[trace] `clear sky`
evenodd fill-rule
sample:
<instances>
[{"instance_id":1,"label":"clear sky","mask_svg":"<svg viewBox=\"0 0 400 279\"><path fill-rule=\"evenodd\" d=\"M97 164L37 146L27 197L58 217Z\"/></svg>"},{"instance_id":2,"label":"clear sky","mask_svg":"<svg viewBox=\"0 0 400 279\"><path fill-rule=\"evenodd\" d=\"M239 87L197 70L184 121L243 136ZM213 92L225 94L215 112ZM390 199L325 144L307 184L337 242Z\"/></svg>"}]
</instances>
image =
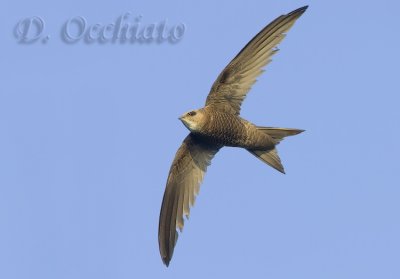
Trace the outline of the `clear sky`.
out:
<instances>
[{"instance_id":1,"label":"clear sky","mask_svg":"<svg viewBox=\"0 0 400 279\"><path fill-rule=\"evenodd\" d=\"M3 0L0 5L0 278L61 279L96 278L303 278L307 279L400 278L400 151L399 68L400 62L399 1L206 1L190 4L185 1L33 1ZM170 164L182 140L188 132L176 117L189 110L202 107L211 85L221 70L258 31L276 17L307 4L311 6L291 30L274 59L244 102L242 116L259 125L301 128L307 131L282 143L278 149L288 174L283 175L263 164L244 150L227 148L218 153L209 169L189 221L180 237L169 269L163 265L159 255L157 237L159 211ZM175 43L133 43L88 41L80 40L70 45L61 39L64 24L77 16L85 18L87 26L106 26L128 12L144 26L167 19L170 26L186 26L182 37ZM32 44L19 43L17 24L22 18L40 16L44 23L43 38ZM76 21L70 32L79 32Z\"/></svg>"}]
</instances>

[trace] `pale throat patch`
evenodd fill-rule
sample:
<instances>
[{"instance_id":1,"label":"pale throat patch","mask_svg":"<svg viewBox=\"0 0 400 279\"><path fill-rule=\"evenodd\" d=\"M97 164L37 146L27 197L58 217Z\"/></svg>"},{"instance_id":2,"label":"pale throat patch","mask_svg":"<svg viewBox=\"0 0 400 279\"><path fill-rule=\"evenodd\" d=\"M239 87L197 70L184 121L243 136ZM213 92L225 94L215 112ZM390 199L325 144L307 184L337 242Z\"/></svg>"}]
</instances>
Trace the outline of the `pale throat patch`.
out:
<instances>
[{"instance_id":1,"label":"pale throat patch","mask_svg":"<svg viewBox=\"0 0 400 279\"><path fill-rule=\"evenodd\" d=\"M182 123L191 131L196 131L198 127L197 123L196 123L190 119L182 119Z\"/></svg>"}]
</instances>

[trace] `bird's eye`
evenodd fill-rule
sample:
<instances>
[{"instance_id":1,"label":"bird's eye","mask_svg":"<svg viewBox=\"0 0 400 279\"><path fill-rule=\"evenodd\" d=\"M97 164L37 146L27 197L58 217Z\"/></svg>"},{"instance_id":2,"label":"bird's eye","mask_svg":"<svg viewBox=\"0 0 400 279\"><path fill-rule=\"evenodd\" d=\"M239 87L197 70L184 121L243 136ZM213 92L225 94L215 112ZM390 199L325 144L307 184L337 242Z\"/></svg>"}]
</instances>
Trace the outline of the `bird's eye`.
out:
<instances>
[{"instance_id":1,"label":"bird's eye","mask_svg":"<svg viewBox=\"0 0 400 279\"><path fill-rule=\"evenodd\" d=\"M195 116L196 114L196 112L194 111L190 111L192 112L188 112L187 115L191 116Z\"/></svg>"}]
</instances>

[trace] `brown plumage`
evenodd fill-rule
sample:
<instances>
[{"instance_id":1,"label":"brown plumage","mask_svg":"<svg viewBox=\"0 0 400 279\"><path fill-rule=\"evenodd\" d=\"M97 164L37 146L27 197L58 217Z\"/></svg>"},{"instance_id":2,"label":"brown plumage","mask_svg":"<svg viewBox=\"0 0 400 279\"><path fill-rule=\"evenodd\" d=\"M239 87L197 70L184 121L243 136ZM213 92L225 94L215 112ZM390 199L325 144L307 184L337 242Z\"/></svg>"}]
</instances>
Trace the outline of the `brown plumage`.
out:
<instances>
[{"instance_id":1,"label":"brown plumage","mask_svg":"<svg viewBox=\"0 0 400 279\"><path fill-rule=\"evenodd\" d=\"M178 150L169 172L161 208L158 233L160 253L164 263L168 266L171 259L178 236L177 228L182 231L184 223L184 216L188 217L190 213L190 208L194 203L206 170L215 154L224 146L240 147L246 149L255 156L280 172L285 173L275 147L284 137L298 134L304 131L297 129L262 127L256 126L239 116L241 104L259 75L263 72L262 68L270 62L272 55L277 52L276 46L281 42L287 32L308 7L306 6L285 15L280 16L259 32L224 69L215 81L207 98L205 107L186 113L179 118L190 131Z\"/></svg>"}]
</instances>

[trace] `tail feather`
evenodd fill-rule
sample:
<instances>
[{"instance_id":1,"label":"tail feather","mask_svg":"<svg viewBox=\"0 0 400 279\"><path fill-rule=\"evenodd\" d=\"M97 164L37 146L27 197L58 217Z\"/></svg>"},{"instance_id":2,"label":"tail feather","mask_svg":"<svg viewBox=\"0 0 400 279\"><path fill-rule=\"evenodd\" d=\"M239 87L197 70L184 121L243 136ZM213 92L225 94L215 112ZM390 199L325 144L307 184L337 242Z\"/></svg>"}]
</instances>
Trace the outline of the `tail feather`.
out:
<instances>
[{"instance_id":1,"label":"tail feather","mask_svg":"<svg viewBox=\"0 0 400 279\"><path fill-rule=\"evenodd\" d=\"M263 150L248 150L249 152L270 166L282 173L285 174L284 168L278 155L276 148L267 151Z\"/></svg>"},{"instance_id":2,"label":"tail feather","mask_svg":"<svg viewBox=\"0 0 400 279\"><path fill-rule=\"evenodd\" d=\"M284 128L264 127L257 126L257 129L269 135L278 143L288 136L293 136L301 133L305 131L300 129Z\"/></svg>"},{"instance_id":3,"label":"tail feather","mask_svg":"<svg viewBox=\"0 0 400 279\"><path fill-rule=\"evenodd\" d=\"M278 154L276 148L268 150L258 150L248 149L249 152L265 163L282 173L285 173L284 168L282 164ZM257 127L258 130L264 132L270 136L275 140L276 144L279 144L285 137L290 136L296 135L300 133L304 132L304 130L298 129L284 128L262 127Z\"/></svg>"}]
</instances>

